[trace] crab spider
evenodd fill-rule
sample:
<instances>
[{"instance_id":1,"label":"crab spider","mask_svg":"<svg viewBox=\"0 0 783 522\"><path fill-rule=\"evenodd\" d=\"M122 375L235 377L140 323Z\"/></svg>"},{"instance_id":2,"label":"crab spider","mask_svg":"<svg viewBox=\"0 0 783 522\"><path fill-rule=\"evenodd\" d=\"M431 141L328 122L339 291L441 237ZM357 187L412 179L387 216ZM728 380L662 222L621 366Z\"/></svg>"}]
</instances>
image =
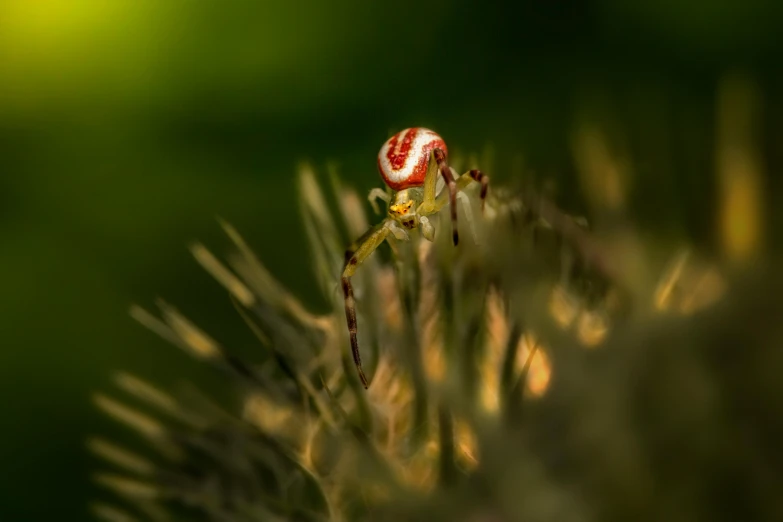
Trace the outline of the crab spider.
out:
<instances>
[{"instance_id":1,"label":"crab spider","mask_svg":"<svg viewBox=\"0 0 783 522\"><path fill-rule=\"evenodd\" d=\"M344 268L341 279L345 302L345 311L353 357L361 381L365 389L370 385L362 369L357 336L357 322L351 278L361 263L391 235L400 241L409 239L408 231L418 229L427 240L433 241L435 233L434 225L427 217L437 213L448 203L450 207L453 243L457 246L459 239L457 225L457 208L456 204L458 193L474 181L480 183L481 188L480 195L482 212L487 192L489 178L479 170L471 170L455 179L455 172L447 165L447 148L445 142L437 133L425 128L409 128L395 134L384 143L379 152L377 161L381 176L388 187L393 191L391 195L380 189L373 189L370 193L370 201L377 210L376 199L382 199L388 203L388 214L382 222L372 227L353 244L346 252ZM439 191L439 178L443 179L449 190Z\"/></svg>"}]
</instances>

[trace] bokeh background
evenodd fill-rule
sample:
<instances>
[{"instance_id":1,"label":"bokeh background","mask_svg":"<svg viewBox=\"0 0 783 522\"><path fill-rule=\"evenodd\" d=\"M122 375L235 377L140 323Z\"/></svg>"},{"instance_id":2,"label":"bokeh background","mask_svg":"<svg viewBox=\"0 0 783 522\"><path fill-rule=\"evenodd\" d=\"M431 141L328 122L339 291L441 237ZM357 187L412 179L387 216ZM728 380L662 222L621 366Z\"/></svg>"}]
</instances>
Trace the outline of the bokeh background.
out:
<instances>
[{"instance_id":1,"label":"bokeh background","mask_svg":"<svg viewBox=\"0 0 783 522\"><path fill-rule=\"evenodd\" d=\"M557 180L557 197L565 205L581 206L574 131L585 124L600 130L609 151L622 158L634 216L645 230L717 250L722 236L717 222L721 147L728 139L749 151L770 249L781 221L773 207L782 185L777 174L783 166L782 4L761 0L729 3L712 1L536 0L505 4L456 0L373 2L363 0L295 1L271 0L241 6L202 2L4 0L0 5L0 412L0 521L88 520L87 502L99 494L89 480L94 463L83 447L87 435L115 430L90 403L90 392L107 385L111 371L126 368L165 385L186 378L210 380L210 373L152 336L126 315L130 303L148 304L161 295L225 343L252 348L253 344L222 290L192 260L185 246L196 238L219 248L223 239L215 215L234 223L281 281L318 307L295 200L294 177L298 161L311 160L323 175L329 163L362 192L380 184L374 165L376 151L391 132L419 124L439 130L454 150L488 152L494 181L524 176Z\"/></svg>"}]
</instances>

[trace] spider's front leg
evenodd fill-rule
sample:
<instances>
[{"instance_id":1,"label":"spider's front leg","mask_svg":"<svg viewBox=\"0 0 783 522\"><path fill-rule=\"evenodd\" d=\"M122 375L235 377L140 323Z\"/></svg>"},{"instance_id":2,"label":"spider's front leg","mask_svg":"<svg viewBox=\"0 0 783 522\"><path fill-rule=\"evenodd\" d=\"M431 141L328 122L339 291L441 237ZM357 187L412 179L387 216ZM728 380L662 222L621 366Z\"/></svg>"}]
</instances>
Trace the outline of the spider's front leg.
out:
<instances>
[{"instance_id":1,"label":"spider's front leg","mask_svg":"<svg viewBox=\"0 0 783 522\"><path fill-rule=\"evenodd\" d=\"M441 210L446 203L450 203L453 239L453 243L457 246L459 238L457 226L457 208L456 204L458 192L463 191L473 180L481 185L480 196L482 214L484 210L489 182L489 177L477 169L470 170L461 176L455 181L451 170L446 161L445 153L440 149L434 149L431 154L430 161L424 184L424 201L419 208L419 213L424 216L433 214ZM436 189L439 172L448 187L448 193L437 195Z\"/></svg>"},{"instance_id":2,"label":"spider's front leg","mask_svg":"<svg viewBox=\"0 0 783 522\"><path fill-rule=\"evenodd\" d=\"M402 229L394 227L395 223L388 219L372 228L355 242L356 248L349 248L346 254L344 267L341 280L345 303L345 311L353 358L363 387L368 389L369 383L363 371L357 335L357 322L355 304L351 279L360 264L386 239L390 233L398 237L400 232L405 233Z\"/></svg>"},{"instance_id":3,"label":"spider's front leg","mask_svg":"<svg viewBox=\"0 0 783 522\"><path fill-rule=\"evenodd\" d=\"M457 182L457 190L463 190L473 181L480 183L480 196L482 213L484 212L485 204L489 183L489 177L481 171L477 169L473 169L460 176Z\"/></svg>"},{"instance_id":4,"label":"spider's front leg","mask_svg":"<svg viewBox=\"0 0 783 522\"><path fill-rule=\"evenodd\" d=\"M456 190L461 191L468 187L474 181L479 183L481 187L480 191L481 209L483 214L485 206L485 202L488 191L489 181L489 177L480 170L476 169L472 169L460 176L456 182ZM437 199L434 206L436 212L438 211L449 201L446 196L442 194Z\"/></svg>"},{"instance_id":5,"label":"spider's front leg","mask_svg":"<svg viewBox=\"0 0 783 522\"><path fill-rule=\"evenodd\" d=\"M390 196L388 192L378 187L371 189L368 196L368 200L373 210L376 214L380 214L382 212L378 206L377 200L382 200L388 205L390 201Z\"/></svg>"},{"instance_id":6,"label":"spider's front leg","mask_svg":"<svg viewBox=\"0 0 783 522\"><path fill-rule=\"evenodd\" d=\"M438 205L438 201L436 192L438 173L442 176L448 188L448 195L451 206L451 216L453 241L454 245L458 245L459 239L457 224L457 210L456 206L457 184L447 163L445 151L438 149L433 149L430 155L430 159L424 185L424 200L418 209L419 215L426 216L436 213L444 205Z\"/></svg>"},{"instance_id":7,"label":"spider's front leg","mask_svg":"<svg viewBox=\"0 0 783 522\"><path fill-rule=\"evenodd\" d=\"M489 177L481 171L477 169L472 169L459 177L456 182L456 191L463 196L462 191L473 182L479 183L481 187L480 191L481 207L482 214L484 213L486 196L488 191ZM438 196L434 206L435 212L439 211L448 201L452 208L452 219L455 227L456 225L456 216L455 197L450 193ZM475 238L475 231L472 221L472 214L468 213L467 215ZM469 205L469 201L463 197L463 202ZM469 211L469 206L466 207L466 211Z\"/></svg>"}]
</instances>

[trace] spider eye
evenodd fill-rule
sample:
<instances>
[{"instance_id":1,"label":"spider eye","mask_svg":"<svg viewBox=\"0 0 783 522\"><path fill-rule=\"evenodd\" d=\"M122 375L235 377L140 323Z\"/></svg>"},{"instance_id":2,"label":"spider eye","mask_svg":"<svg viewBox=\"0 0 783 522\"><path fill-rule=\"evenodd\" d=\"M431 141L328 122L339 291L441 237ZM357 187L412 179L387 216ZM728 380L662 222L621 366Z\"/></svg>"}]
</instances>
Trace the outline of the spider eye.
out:
<instances>
[{"instance_id":1,"label":"spider eye","mask_svg":"<svg viewBox=\"0 0 783 522\"><path fill-rule=\"evenodd\" d=\"M413 201L409 201L401 204L391 205L390 210L394 213L399 215L403 215L407 213L413 205Z\"/></svg>"}]
</instances>

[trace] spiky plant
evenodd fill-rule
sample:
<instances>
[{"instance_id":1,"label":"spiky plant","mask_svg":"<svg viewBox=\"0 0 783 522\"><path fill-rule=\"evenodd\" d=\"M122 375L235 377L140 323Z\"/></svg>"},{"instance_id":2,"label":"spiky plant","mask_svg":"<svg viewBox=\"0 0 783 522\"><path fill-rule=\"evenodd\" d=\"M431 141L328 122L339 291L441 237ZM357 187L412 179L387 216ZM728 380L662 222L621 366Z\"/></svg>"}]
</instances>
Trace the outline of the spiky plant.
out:
<instances>
[{"instance_id":1,"label":"spiky plant","mask_svg":"<svg viewBox=\"0 0 783 522\"><path fill-rule=\"evenodd\" d=\"M774 370L781 368L782 329L773 312L781 297L780 279L739 278L733 287L718 264L681 252L665 271L648 260L651 249L627 228L610 235L593 235L584 224L529 190L514 192L494 187L485 218L476 222L475 242L456 249L442 232L432 244L413 239L369 260L354 280L361 339L371 385L365 392L353 368L337 283L347 242L369 226L360 197L331 178L337 213L333 213L311 169L302 167L299 177L299 200L320 292L333 308L326 314L315 314L278 282L230 224L221 224L235 246L223 262L200 243L191 248L196 259L224 287L263 349L262 364L242 360L170 305L161 302L159 316L134 306L130 312L137 320L189 354L223 370L242 403L238 410L196 394L175 397L132 375L118 374L116 384L138 404L132 406L98 393L94 402L106 413L136 430L157 453L154 462L102 439L90 439L91 450L122 471L96 474L96 480L120 495L126 506L95 504L95 514L109 521L414 520L525 521L640 520L762 520L781 512L782 468L773 450L783 434L778 423L766 423L761 415L783 415L783 390Z\"/></svg>"},{"instance_id":2,"label":"spiky plant","mask_svg":"<svg viewBox=\"0 0 783 522\"><path fill-rule=\"evenodd\" d=\"M434 242L395 243L391 260L370 259L357 277L356 290L363 346L367 347L372 386L366 392L357 380L348 351L341 296L335 292L348 238L357 236L369 226L359 197L332 178L339 216L336 220L310 168L302 167L299 178L301 209L320 292L334 306L329 314L315 315L274 279L236 231L226 223L221 224L236 248L223 263L201 244L191 246L195 259L227 289L233 302L270 357L260 366L239 359L168 304L160 302L161 319L136 306L130 312L138 321L187 352L226 371L244 399L242 411L233 411L177 399L132 375L118 374L116 384L163 415L153 416L98 393L94 402L110 415L138 430L160 453L161 461L153 464L103 440L91 440L91 450L138 476L97 475L98 481L131 500L148 516L166 519L172 505L189 506L216 520L253 520L271 517L344 520L361 519L392 498L425 496L440 487L457 484L479 465L478 424L493 425L510 416L520 403L525 377L532 367L536 378L528 381L529 393L540 394L546 386L548 363L531 330L514 317L515 307L520 314L529 302L511 296L540 294L557 271L549 270L546 258L532 252L543 249L541 232L531 223L556 218L560 229L581 238L582 230L563 213L543 206L532 212L520 199L497 190L488 205L488 219L475 224L473 247L455 250L443 233ZM119 512L103 505L95 511L105 518Z\"/></svg>"}]
</instances>

